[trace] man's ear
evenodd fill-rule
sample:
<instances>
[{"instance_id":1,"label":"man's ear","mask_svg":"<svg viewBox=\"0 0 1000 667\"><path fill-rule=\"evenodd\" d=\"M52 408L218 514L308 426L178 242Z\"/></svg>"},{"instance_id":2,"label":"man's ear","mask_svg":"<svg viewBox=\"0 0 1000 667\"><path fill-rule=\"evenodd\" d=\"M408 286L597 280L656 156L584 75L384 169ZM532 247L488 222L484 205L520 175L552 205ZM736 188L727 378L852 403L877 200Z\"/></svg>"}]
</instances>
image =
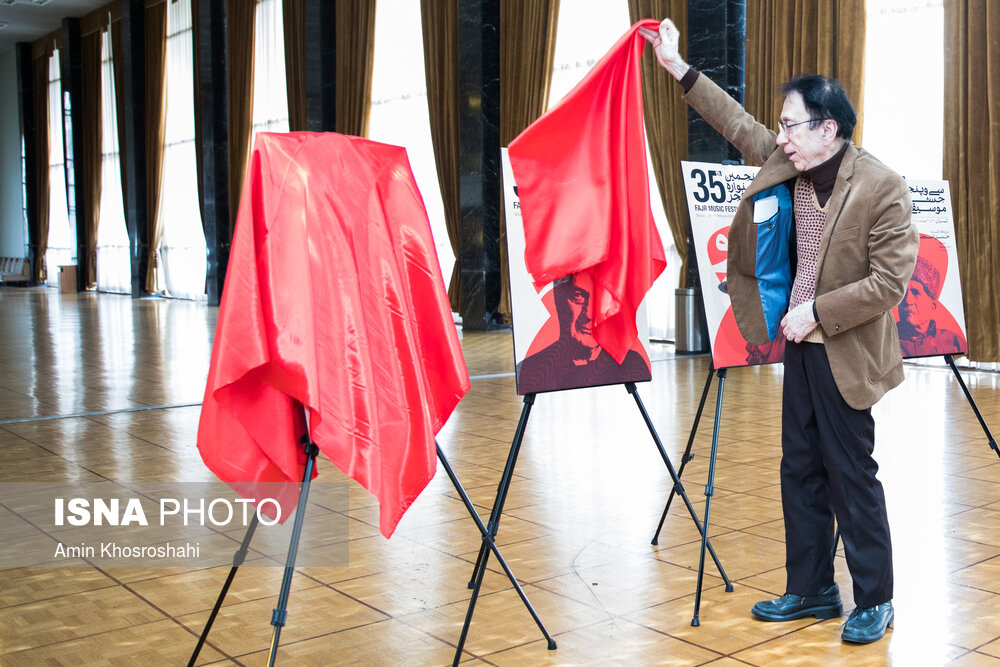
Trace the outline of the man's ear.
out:
<instances>
[{"instance_id":1,"label":"man's ear","mask_svg":"<svg viewBox=\"0 0 1000 667\"><path fill-rule=\"evenodd\" d=\"M838 123L834 120L828 119L823 122L822 129L823 138L832 140L832 139L836 138L839 127Z\"/></svg>"}]
</instances>

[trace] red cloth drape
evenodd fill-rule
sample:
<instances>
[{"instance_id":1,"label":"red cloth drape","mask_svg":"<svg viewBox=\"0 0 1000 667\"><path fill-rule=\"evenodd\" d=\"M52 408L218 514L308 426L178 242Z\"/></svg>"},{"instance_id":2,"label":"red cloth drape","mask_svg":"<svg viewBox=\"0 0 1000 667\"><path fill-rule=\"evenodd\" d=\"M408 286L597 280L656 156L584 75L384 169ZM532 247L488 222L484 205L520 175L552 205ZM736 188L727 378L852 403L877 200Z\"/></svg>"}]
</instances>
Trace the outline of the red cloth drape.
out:
<instances>
[{"instance_id":1,"label":"red cloth drape","mask_svg":"<svg viewBox=\"0 0 1000 667\"><path fill-rule=\"evenodd\" d=\"M257 134L240 206L220 309L198 435L200 453L211 470L245 497L261 482L301 482L306 457L298 440L304 431L302 405L308 412L311 438L336 466L379 497L381 533L390 536L404 512L434 475L436 465L434 437L470 385L446 294L425 210L404 149L344 135L299 132L287 134Z\"/></svg>"},{"instance_id":2,"label":"red cloth drape","mask_svg":"<svg viewBox=\"0 0 1000 667\"><path fill-rule=\"evenodd\" d=\"M636 31L642 25L657 27L655 19L637 22L594 67L579 84L554 107L523 131L509 146L509 155L520 201L526 243L525 262L537 287L572 273L589 272L594 280L594 337L620 365L636 338L635 313L650 286L666 266L665 253L651 213L639 61L646 41Z\"/></svg>"}]
</instances>

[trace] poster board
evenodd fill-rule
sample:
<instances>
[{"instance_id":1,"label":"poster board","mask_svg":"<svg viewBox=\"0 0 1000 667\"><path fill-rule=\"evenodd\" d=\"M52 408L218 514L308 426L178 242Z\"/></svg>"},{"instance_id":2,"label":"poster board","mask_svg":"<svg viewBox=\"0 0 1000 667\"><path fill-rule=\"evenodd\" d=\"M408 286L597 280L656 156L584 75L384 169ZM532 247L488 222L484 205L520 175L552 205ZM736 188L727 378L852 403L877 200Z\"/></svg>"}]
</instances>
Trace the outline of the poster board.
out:
<instances>
[{"instance_id":1,"label":"poster board","mask_svg":"<svg viewBox=\"0 0 1000 667\"><path fill-rule=\"evenodd\" d=\"M899 331L903 358L967 353L966 331L948 181L936 180L908 180L912 199L913 223L921 234L918 262L903 302L892 311ZM714 365L723 368L774 363L783 360L784 340L780 335L773 342L759 346L748 343L739 333L726 287L726 267L729 227L745 190L759 171L758 167L682 161L682 168Z\"/></svg>"},{"instance_id":2,"label":"poster board","mask_svg":"<svg viewBox=\"0 0 1000 667\"><path fill-rule=\"evenodd\" d=\"M518 195L506 148L501 148L501 154L513 332L515 371L518 395L651 380L651 370L648 348L648 329L645 301L638 308L636 321L639 337L620 366L593 339L590 327L589 293L585 275L573 276L555 281L537 291L525 263L525 238Z\"/></svg>"},{"instance_id":3,"label":"poster board","mask_svg":"<svg viewBox=\"0 0 1000 667\"><path fill-rule=\"evenodd\" d=\"M948 182L943 180L923 180L907 179L911 195L913 222L920 233L920 244L918 260L903 300L893 312L899 334L903 358L913 358L967 353L968 349L953 216Z\"/></svg>"}]
</instances>

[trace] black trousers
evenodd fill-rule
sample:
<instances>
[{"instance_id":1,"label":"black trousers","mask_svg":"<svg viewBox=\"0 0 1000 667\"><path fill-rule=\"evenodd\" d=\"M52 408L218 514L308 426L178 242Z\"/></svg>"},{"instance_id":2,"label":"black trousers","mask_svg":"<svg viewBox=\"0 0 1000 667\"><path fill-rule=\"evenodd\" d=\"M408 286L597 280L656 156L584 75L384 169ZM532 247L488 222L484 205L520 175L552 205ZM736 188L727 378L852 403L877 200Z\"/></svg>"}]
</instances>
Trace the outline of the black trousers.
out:
<instances>
[{"instance_id":1,"label":"black trousers","mask_svg":"<svg viewBox=\"0 0 1000 667\"><path fill-rule=\"evenodd\" d=\"M876 476L878 466L871 455L874 448L874 421L869 410L855 410L844 401L834 380L825 348L822 344L789 342L785 347L783 393L781 487L785 529L787 585L786 592L801 595L815 595L834 584L834 516L841 531L848 567L852 577L855 603L860 607L869 607L891 600L893 591L891 542L883 488Z\"/></svg>"}]
</instances>

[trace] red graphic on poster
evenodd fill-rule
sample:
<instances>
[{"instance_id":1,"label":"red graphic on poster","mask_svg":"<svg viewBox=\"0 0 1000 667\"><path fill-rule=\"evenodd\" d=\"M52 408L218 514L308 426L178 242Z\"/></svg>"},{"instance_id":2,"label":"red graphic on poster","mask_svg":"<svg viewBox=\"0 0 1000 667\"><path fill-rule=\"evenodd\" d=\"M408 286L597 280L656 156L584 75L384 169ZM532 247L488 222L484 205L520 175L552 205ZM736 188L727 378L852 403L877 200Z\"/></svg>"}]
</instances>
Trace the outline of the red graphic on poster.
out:
<instances>
[{"instance_id":1,"label":"red graphic on poster","mask_svg":"<svg viewBox=\"0 0 1000 667\"><path fill-rule=\"evenodd\" d=\"M627 352L622 364L618 364L595 339L593 317L594 306L592 298L593 278L587 271L566 276L553 282L553 287L543 295L541 300L549 315L533 339L524 358L516 367L518 394L522 394L631 382L651 380L650 359L638 338Z\"/></svg>"},{"instance_id":2,"label":"red graphic on poster","mask_svg":"<svg viewBox=\"0 0 1000 667\"><path fill-rule=\"evenodd\" d=\"M951 313L940 301L941 294L948 268L948 254L943 242L931 236L921 233L917 262L902 301L893 311L897 326L902 354L904 358L968 353L967 341L962 332L963 328Z\"/></svg>"},{"instance_id":3,"label":"red graphic on poster","mask_svg":"<svg viewBox=\"0 0 1000 667\"><path fill-rule=\"evenodd\" d=\"M763 345L755 345L746 341L739 331L731 305L729 305L722 318L718 329L713 339L714 343L712 347L713 363L716 368L725 368L781 362L783 359L785 338L779 336L775 340ZM726 264L728 253L728 237L729 225L715 231L709 238L707 245L707 255L712 267L712 271L719 281L714 287L727 295Z\"/></svg>"}]
</instances>

